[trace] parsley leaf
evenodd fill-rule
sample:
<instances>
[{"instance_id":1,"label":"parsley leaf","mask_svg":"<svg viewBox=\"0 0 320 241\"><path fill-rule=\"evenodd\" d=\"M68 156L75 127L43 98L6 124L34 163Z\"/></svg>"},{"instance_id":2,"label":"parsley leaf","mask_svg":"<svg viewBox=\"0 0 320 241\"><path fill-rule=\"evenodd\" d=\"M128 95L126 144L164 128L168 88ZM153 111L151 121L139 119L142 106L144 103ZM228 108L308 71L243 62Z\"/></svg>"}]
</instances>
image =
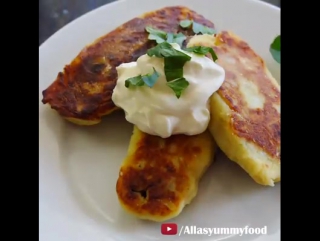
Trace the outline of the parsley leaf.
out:
<instances>
[{"instance_id":1,"label":"parsley leaf","mask_svg":"<svg viewBox=\"0 0 320 241\"><path fill-rule=\"evenodd\" d=\"M174 34L174 37L172 43L176 43L180 45L181 47L183 43L183 42L186 38L186 36L182 33L181 32L177 34ZM167 41L170 43L168 40Z\"/></svg>"},{"instance_id":2,"label":"parsley leaf","mask_svg":"<svg viewBox=\"0 0 320 241\"><path fill-rule=\"evenodd\" d=\"M281 35L278 35L273 41L270 46L269 50L274 60L280 64L281 62Z\"/></svg>"},{"instance_id":3,"label":"parsley leaf","mask_svg":"<svg viewBox=\"0 0 320 241\"><path fill-rule=\"evenodd\" d=\"M190 27L193 22L192 20L182 20L181 22L180 20L180 25L182 28L186 28Z\"/></svg>"},{"instance_id":4,"label":"parsley leaf","mask_svg":"<svg viewBox=\"0 0 320 241\"><path fill-rule=\"evenodd\" d=\"M184 78L183 77L178 79L177 79L173 81L167 82L167 84L174 92L177 98L179 99L181 95L183 90L184 90L189 86L189 82Z\"/></svg>"},{"instance_id":5,"label":"parsley leaf","mask_svg":"<svg viewBox=\"0 0 320 241\"><path fill-rule=\"evenodd\" d=\"M199 23L195 22L192 20L183 20L181 21L180 22L180 26L183 28L189 28L191 25L192 23L192 29L195 34L200 34L198 33L205 34L214 34L217 32L212 28L210 28Z\"/></svg>"},{"instance_id":6,"label":"parsley leaf","mask_svg":"<svg viewBox=\"0 0 320 241\"><path fill-rule=\"evenodd\" d=\"M172 33L167 33L166 37L167 37L166 41L169 43L172 43L174 38L174 34Z\"/></svg>"},{"instance_id":7,"label":"parsley leaf","mask_svg":"<svg viewBox=\"0 0 320 241\"><path fill-rule=\"evenodd\" d=\"M186 60L181 58L177 58L174 56L172 57L168 57L164 59L164 70L166 77L167 82L174 80L183 76L183 67L186 62L187 62Z\"/></svg>"},{"instance_id":8,"label":"parsley leaf","mask_svg":"<svg viewBox=\"0 0 320 241\"><path fill-rule=\"evenodd\" d=\"M191 60L190 56L184 53L173 48L169 43L165 42L162 43L157 45L156 47L152 48L147 51L147 55L151 57L154 56L161 58L161 57L164 58L164 70L166 77L167 82L183 77L183 67L186 62Z\"/></svg>"},{"instance_id":9,"label":"parsley leaf","mask_svg":"<svg viewBox=\"0 0 320 241\"><path fill-rule=\"evenodd\" d=\"M195 46L193 47L187 48L185 49L186 51L195 53L201 55L207 55L205 54L210 53L214 62L218 59L217 55L216 54L213 49L214 48L209 47L199 46Z\"/></svg>"},{"instance_id":10,"label":"parsley leaf","mask_svg":"<svg viewBox=\"0 0 320 241\"><path fill-rule=\"evenodd\" d=\"M166 57L162 55L162 51L165 49L173 49L173 48L169 43L165 42L161 43L154 47L147 50L147 55L151 57L154 56L159 57L157 58Z\"/></svg>"},{"instance_id":11,"label":"parsley leaf","mask_svg":"<svg viewBox=\"0 0 320 241\"><path fill-rule=\"evenodd\" d=\"M193 22L192 29L195 34L196 34L200 33L202 29L204 26L195 22Z\"/></svg>"},{"instance_id":12,"label":"parsley leaf","mask_svg":"<svg viewBox=\"0 0 320 241\"><path fill-rule=\"evenodd\" d=\"M155 69L154 67L153 70L154 72L152 74L148 74L141 77L144 83L151 88L152 88L158 79L160 75L159 74Z\"/></svg>"},{"instance_id":13,"label":"parsley leaf","mask_svg":"<svg viewBox=\"0 0 320 241\"><path fill-rule=\"evenodd\" d=\"M190 56L182 52L175 49L167 42L163 42L152 48L147 51L147 55L151 57L151 56L155 56L160 58L164 58L164 70L168 86L173 90L178 98L180 98L182 91L187 88L189 84L187 80L183 76L183 67L186 62L191 60Z\"/></svg>"},{"instance_id":14,"label":"parsley leaf","mask_svg":"<svg viewBox=\"0 0 320 241\"><path fill-rule=\"evenodd\" d=\"M213 35L211 34L216 34L216 30L213 29L206 26L203 26L203 29L201 29L202 34L208 34Z\"/></svg>"},{"instance_id":15,"label":"parsley leaf","mask_svg":"<svg viewBox=\"0 0 320 241\"><path fill-rule=\"evenodd\" d=\"M161 30L155 29L149 26L145 28L147 29L146 30L149 34L148 39L150 40L154 40L159 44L163 42L174 43L176 43L180 45L181 46L186 37L184 34L180 33L168 33Z\"/></svg>"},{"instance_id":16,"label":"parsley leaf","mask_svg":"<svg viewBox=\"0 0 320 241\"><path fill-rule=\"evenodd\" d=\"M177 50L171 46L172 45L167 42L163 42L152 48L147 51L147 55L151 57L153 56L160 57L169 57L182 58L186 60L187 61L191 60L191 57L188 55L182 52Z\"/></svg>"},{"instance_id":17,"label":"parsley leaf","mask_svg":"<svg viewBox=\"0 0 320 241\"><path fill-rule=\"evenodd\" d=\"M159 73L153 67L154 72L151 74L144 75L140 75L130 78L125 81L125 87L129 88L131 86L141 86L146 85L152 88L158 79L159 77Z\"/></svg>"},{"instance_id":18,"label":"parsley leaf","mask_svg":"<svg viewBox=\"0 0 320 241\"><path fill-rule=\"evenodd\" d=\"M167 33L161 30L155 29L151 27L148 26L145 28L148 33L149 31L149 34L148 39L150 40L154 40L158 43L162 43L162 42L166 41L167 35Z\"/></svg>"},{"instance_id":19,"label":"parsley leaf","mask_svg":"<svg viewBox=\"0 0 320 241\"><path fill-rule=\"evenodd\" d=\"M144 84L144 83L141 77L143 76L140 75L138 76L137 76L130 78L126 80L125 81L125 87L129 88L131 86L143 86Z\"/></svg>"}]
</instances>

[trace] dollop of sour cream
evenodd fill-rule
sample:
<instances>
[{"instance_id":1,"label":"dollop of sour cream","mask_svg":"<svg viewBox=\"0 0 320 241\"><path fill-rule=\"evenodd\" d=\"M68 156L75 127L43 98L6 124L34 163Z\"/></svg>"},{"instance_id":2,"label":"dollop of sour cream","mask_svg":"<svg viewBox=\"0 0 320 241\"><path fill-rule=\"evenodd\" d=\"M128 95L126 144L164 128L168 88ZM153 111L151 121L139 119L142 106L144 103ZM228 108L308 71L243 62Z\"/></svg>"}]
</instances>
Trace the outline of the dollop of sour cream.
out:
<instances>
[{"instance_id":1,"label":"dollop of sour cream","mask_svg":"<svg viewBox=\"0 0 320 241\"><path fill-rule=\"evenodd\" d=\"M191 60L184 65L183 72L183 77L189 82L189 86L183 91L179 99L176 96L174 92L166 83L167 83L164 71L164 58L150 57L146 54L138 58L136 62L124 63L117 67L118 77L117 83L113 92L112 99L115 105L121 108L125 111L125 116L127 121L135 125L142 131L149 134L166 138L176 134L194 135L199 134L205 131L210 121L209 100L212 94L218 90L223 83L225 77L225 73L224 69L209 58L205 56L183 51L178 44L171 44L175 49L184 53L190 56ZM153 67L158 72L160 76L152 88L146 85L140 86L125 87L125 80L138 75L144 75L153 73Z\"/></svg>"}]
</instances>

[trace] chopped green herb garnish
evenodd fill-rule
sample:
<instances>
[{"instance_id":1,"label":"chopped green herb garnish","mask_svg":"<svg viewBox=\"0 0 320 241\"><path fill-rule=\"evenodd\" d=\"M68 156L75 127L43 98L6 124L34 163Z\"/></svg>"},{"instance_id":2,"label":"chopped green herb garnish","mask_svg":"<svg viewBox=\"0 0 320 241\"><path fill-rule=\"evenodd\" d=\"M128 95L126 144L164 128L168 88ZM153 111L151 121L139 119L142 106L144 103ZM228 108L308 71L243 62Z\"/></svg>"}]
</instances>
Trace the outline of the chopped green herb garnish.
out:
<instances>
[{"instance_id":1,"label":"chopped green herb garnish","mask_svg":"<svg viewBox=\"0 0 320 241\"><path fill-rule=\"evenodd\" d=\"M187 54L174 48L169 42L163 41L156 46L152 48L147 51L147 55L151 57L154 56L158 58L164 58L164 71L168 87L169 87L174 91L177 98L181 98L180 97L183 91L189 86L189 82L183 77L183 68L186 62L190 61L191 57ZM137 86L141 86L146 85L152 88L159 77L159 75L154 68L154 73L143 76L140 75L126 80L124 85L128 88L130 85ZM214 61L218 59L213 49L209 47L195 46L196 47L187 48L186 51L187 51L202 55L209 53L211 54ZM168 33L167 37L171 40L174 36Z\"/></svg>"},{"instance_id":2,"label":"chopped green herb garnish","mask_svg":"<svg viewBox=\"0 0 320 241\"><path fill-rule=\"evenodd\" d=\"M183 68L184 64L189 60L182 58L177 58L174 56L172 57L168 57L164 58L164 70L166 77L167 82L174 80L183 76Z\"/></svg>"},{"instance_id":3,"label":"chopped green herb garnish","mask_svg":"<svg viewBox=\"0 0 320 241\"><path fill-rule=\"evenodd\" d=\"M180 26L183 28L187 28L191 26L193 22L192 20L184 20L180 21Z\"/></svg>"},{"instance_id":4,"label":"chopped green herb garnish","mask_svg":"<svg viewBox=\"0 0 320 241\"><path fill-rule=\"evenodd\" d=\"M166 42L163 42L152 48L147 51L147 55L151 57L151 56L155 56L159 58L164 58L164 70L167 82L168 86L175 91L177 98L180 98L182 92L188 85L187 80L183 78L183 68L186 62L191 60L190 56L182 52L177 50L171 46L172 45ZM177 81L180 80L174 84L168 84L169 83ZM181 84L186 82L187 84Z\"/></svg>"},{"instance_id":5,"label":"chopped green herb garnish","mask_svg":"<svg viewBox=\"0 0 320 241\"><path fill-rule=\"evenodd\" d=\"M171 81L175 79L183 77L183 67L186 62L191 60L190 56L184 53L173 48L169 43L165 42L164 42L160 44L159 44L155 47L148 50L147 53L148 56L155 56L160 58L164 58L164 70L166 77L167 81Z\"/></svg>"},{"instance_id":6,"label":"chopped green herb garnish","mask_svg":"<svg viewBox=\"0 0 320 241\"><path fill-rule=\"evenodd\" d=\"M174 37L172 43L176 43L180 46L182 46L183 42L186 38L186 37L183 33L179 32L181 33L174 34Z\"/></svg>"},{"instance_id":7,"label":"chopped green herb garnish","mask_svg":"<svg viewBox=\"0 0 320 241\"><path fill-rule=\"evenodd\" d=\"M181 95L183 90L184 90L189 86L189 82L184 78L183 77L181 78L176 79L173 81L167 82L167 84L174 92L177 98L179 99Z\"/></svg>"},{"instance_id":8,"label":"chopped green herb garnish","mask_svg":"<svg viewBox=\"0 0 320 241\"><path fill-rule=\"evenodd\" d=\"M195 22L193 22L193 24L192 29L195 34L202 33L202 31L201 33L202 29L204 26L199 24Z\"/></svg>"},{"instance_id":9,"label":"chopped green herb garnish","mask_svg":"<svg viewBox=\"0 0 320 241\"><path fill-rule=\"evenodd\" d=\"M199 23L195 22L191 20L184 20L180 21L180 26L183 28L189 28L192 24L192 29L195 34L200 34L198 33L205 34L214 34L217 32L212 28L210 28Z\"/></svg>"},{"instance_id":10,"label":"chopped green herb garnish","mask_svg":"<svg viewBox=\"0 0 320 241\"><path fill-rule=\"evenodd\" d=\"M209 47L199 46L196 46L188 48L185 49L186 51L195 53L201 55L207 55L205 54L210 53L212 57L213 61L216 61L218 58L216 54L213 49L214 48Z\"/></svg>"},{"instance_id":11,"label":"chopped green herb garnish","mask_svg":"<svg viewBox=\"0 0 320 241\"><path fill-rule=\"evenodd\" d=\"M174 38L174 34L172 33L167 33L166 37L167 36L166 42L167 41L168 43L172 43Z\"/></svg>"},{"instance_id":12,"label":"chopped green herb garnish","mask_svg":"<svg viewBox=\"0 0 320 241\"><path fill-rule=\"evenodd\" d=\"M161 58L162 57L166 57L162 55L162 51L165 49L173 49L173 48L169 43L165 42L164 42L162 43L161 43L154 47L148 50L147 51L147 55L151 57L154 56Z\"/></svg>"},{"instance_id":13,"label":"chopped green herb garnish","mask_svg":"<svg viewBox=\"0 0 320 241\"><path fill-rule=\"evenodd\" d=\"M269 49L272 56L274 60L278 62L280 65L281 61L281 35L278 35L273 41L270 46L270 49Z\"/></svg>"},{"instance_id":14,"label":"chopped green herb garnish","mask_svg":"<svg viewBox=\"0 0 320 241\"><path fill-rule=\"evenodd\" d=\"M156 82L158 80L159 76L158 72L153 67L154 72L151 74L144 75L140 75L130 78L125 81L125 87L129 88L131 86L142 86L146 85L152 88Z\"/></svg>"},{"instance_id":15,"label":"chopped green herb garnish","mask_svg":"<svg viewBox=\"0 0 320 241\"><path fill-rule=\"evenodd\" d=\"M153 56L160 57L175 57L176 59L181 58L185 59L187 61L191 60L191 57L188 55L180 51L179 51L172 47L172 45L167 42L163 42L152 48L147 51L147 55L151 57Z\"/></svg>"},{"instance_id":16,"label":"chopped green herb garnish","mask_svg":"<svg viewBox=\"0 0 320 241\"><path fill-rule=\"evenodd\" d=\"M161 30L155 29L151 27L146 27L146 31L150 33L149 34L148 39L150 40L154 40L158 43L162 43L162 42L166 41L167 35L167 33Z\"/></svg>"},{"instance_id":17,"label":"chopped green herb garnish","mask_svg":"<svg viewBox=\"0 0 320 241\"><path fill-rule=\"evenodd\" d=\"M206 26L202 26L204 27L199 31L203 34L208 34L213 35L211 34L216 34L216 30L213 29Z\"/></svg>"},{"instance_id":18,"label":"chopped green herb garnish","mask_svg":"<svg viewBox=\"0 0 320 241\"><path fill-rule=\"evenodd\" d=\"M150 40L154 40L159 44L163 42L174 43L176 43L180 45L181 46L186 37L184 34L180 33L168 33L161 30L155 29L151 27L147 26L149 27L146 27L146 30L149 34L148 39Z\"/></svg>"},{"instance_id":19,"label":"chopped green herb garnish","mask_svg":"<svg viewBox=\"0 0 320 241\"><path fill-rule=\"evenodd\" d=\"M129 88L131 86L143 86L144 84L143 79L142 81L142 76L140 75L138 76L137 76L130 78L126 80L125 81L125 87Z\"/></svg>"}]
</instances>

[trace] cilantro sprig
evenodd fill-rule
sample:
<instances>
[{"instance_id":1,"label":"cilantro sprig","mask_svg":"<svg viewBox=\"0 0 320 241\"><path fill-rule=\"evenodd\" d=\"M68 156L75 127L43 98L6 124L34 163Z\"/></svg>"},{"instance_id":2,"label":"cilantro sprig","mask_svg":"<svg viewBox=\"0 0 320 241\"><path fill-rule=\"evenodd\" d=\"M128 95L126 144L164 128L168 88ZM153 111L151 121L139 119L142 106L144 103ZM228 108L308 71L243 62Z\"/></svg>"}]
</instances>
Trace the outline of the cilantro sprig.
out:
<instances>
[{"instance_id":1,"label":"cilantro sprig","mask_svg":"<svg viewBox=\"0 0 320 241\"><path fill-rule=\"evenodd\" d=\"M167 82L167 84L175 93L177 98L179 99L181 95L183 90L185 90L189 85L189 83L185 78L181 77L183 78L179 78L169 82Z\"/></svg>"},{"instance_id":2,"label":"cilantro sprig","mask_svg":"<svg viewBox=\"0 0 320 241\"><path fill-rule=\"evenodd\" d=\"M167 39L167 33L161 30L155 29L151 27L147 26L145 29L149 34L148 39L150 40L154 40L158 43L161 43L166 41Z\"/></svg>"},{"instance_id":3,"label":"cilantro sprig","mask_svg":"<svg viewBox=\"0 0 320 241\"><path fill-rule=\"evenodd\" d=\"M185 49L186 51L195 53L201 55L207 55L205 54L210 53L214 62L218 59L218 58L214 50L210 47L198 46L193 46L195 47L190 47Z\"/></svg>"},{"instance_id":4,"label":"cilantro sprig","mask_svg":"<svg viewBox=\"0 0 320 241\"><path fill-rule=\"evenodd\" d=\"M164 59L164 73L167 81L166 85L172 89L178 99L180 98L184 90L189 86L189 82L183 77L183 68L186 63L191 60L191 57L187 54L174 48L171 44L166 41L164 41L147 51L147 55L150 57L156 56L155 57ZM125 85L128 89L131 86L141 86L148 85L151 89L159 78L159 73L153 68L154 72L143 76L141 75L130 78L125 81ZM195 53L200 55L204 55L210 53L214 62L217 58L217 57L213 49L209 47L195 46L196 47L185 48L186 51Z\"/></svg>"},{"instance_id":5,"label":"cilantro sprig","mask_svg":"<svg viewBox=\"0 0 320 241\"><path fill-rule=\"evenodd\" d=\"M157 29L150 26L148 26L144 29L149 33L148 38L150 40L154 40L158 44L165 42L172 43L178 43L181 47L184 41L187 37L182 33L181 32L177 33L168 33L162 30ZM192 20L187 20L189 19L180 21L179 25L183 28L189 28L192 24L192 29L195 34L214 34L217 32L212 28L210 28L194 21Z\"/></svg>"},{"instance_id":6,"label":"cilantro sprig","mask_svg":"<svg viewBox=\"0 0 320 241\"><path fill-rule=\"evenodd\" d=\"M152 88L160 76L158 72L153 67L153 73L145 75L140 75L130 78L125 81L125 87L129 88L131 86L142 86L146 85L151 88Z\"/></svg>"},{"instance_id":7,"label":"cilantro sprig","mask_svg":"<svg viewBox=\"0 0 320 241\"><path fill-rule=\"evenodd\" d=\"M270 46L269 50L274 60L280 64L281 62L281 35L278 35L273 41L270 45Z\"/></svg>"},{"instance_id":8,"label":"cilantro sprig","mask_svg":"<svg viewBox=\"0 0 320 241\"><path fill-rule=\"evenodd\" d=\"M147 55L151 57L154 56L160 58L164 58L164 71L166 78L167 82L167 86L171 88L174 92L177 98L180 98L181 94L182 94L183 90L187 88L189 84L185 78L183 78L183 68L186 62L191 60L190 56L182 52L175 49L167 42L163 42L152 48L147 51Z\"/></svg>"},{"instance_id":9,"label":"cilantro sprig","mask_svg":"<svg viewBox=\"0 0 320 241\"><path fill-rule=\"evenodd\" d=\"M173 48L171 44L167 42L164 42L152 48L147 51L147 55L151 57L153 56L160 57L180 57L186 59L187 61L191 60L191 57L188 55L184 53Z\"/></svg>"},{"instance_id":10,"label":"cilantro sprig","mask_svg":"<svg viewBox=\"0 0 320 241\"><path fill-rule=\"evenodd\" d=\"M182 33L168 33L164 31L147 26L145 29L149 34L148 39L150 40L154 40L159 44L164 42L173 43L178 43L181 47L183 42L186 38L186 36Z\"/></svg>"},{"instance_id":11,"label":"cilantro sprig","mask_svg":"<svg viewBox=\"0 0 320 241\"><path fill-rule=\"evenodd\" d=\"M184 20L180 21L180 26L185 29L191 27L192 24L192 29L195 34L200 34L198 33L205 34L215 34L216 32L217 31L212 28L210 28L194 21L192 20Z\"/></svg>"}]
</instances>

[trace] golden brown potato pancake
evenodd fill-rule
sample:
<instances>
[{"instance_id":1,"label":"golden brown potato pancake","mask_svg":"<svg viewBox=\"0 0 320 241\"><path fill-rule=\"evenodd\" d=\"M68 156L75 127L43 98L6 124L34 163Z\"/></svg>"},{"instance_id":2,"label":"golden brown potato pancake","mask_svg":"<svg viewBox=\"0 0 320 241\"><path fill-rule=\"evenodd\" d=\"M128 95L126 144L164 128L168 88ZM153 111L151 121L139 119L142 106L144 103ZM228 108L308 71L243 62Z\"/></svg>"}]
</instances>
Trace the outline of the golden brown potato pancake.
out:
<instances>
[{"instance_id":1,"label":"golden brown potato pancake","mask_svg":"<svg viewBox=\"0 0 320 241\"><path fill-rule=\"evenodd\" d=\"M225 69L226 73L226 77L225 81L219 90L212 95L210 102L211 119L209 128L216 142L223 152L233 161L237 163L258 183L264 185L274 186L274 182L280 182L280 86L268 70L264 62L247 43L231 32L221 32L215 37L207 35L193 37L189 42L188 46L202 45L203 46L213 47L218 57L217 63Z\"/></svg>"},{"instance_id":2,"label":"golden brown potato pancake","mask_svg":"<svg viewBox=\"0 0 320 241\"><path fill-rule=\"evenodd\" d=\"M47 103L63 117L70 121L80 125L92 125L100 122L102 116L109 114L117 108L112 101L111 97L117 80L117 74L116 67L122 63L135 61L149 49L155 45L155 41L148 40L148 34L145 30L145 26L152 26L155 28L174 33L181 32L188 36L193 35L192 30L182 30L179 26L180 21L186 19L192 19L197 22L209 27L214 27L211 22L195 12L185 7L179 6L168 7L144 14L125 23L106 35L98 39L93 43L82 50L69 65L65 66L64 71L59 73L56 79L47 89L43 91L43 104Z\"/></svg>"},{"instance_id":3,"label":"golden brown potato pancake","mask_svg":"<svg viewBox=\"0 0 320 241\"><path fill-rule=\"evenodd\" d=\"M197 194L198 186L199 181L213 160L216 148L215 143L209 131L194 136L178 135L174 135L165 139L143 133L135 126L130 142L127 156L122 164L117 183L116 188L120 204L124 209L138 218L161 222L178 216L186 205L190 203Z\"/></svg>"}]
</instances>

